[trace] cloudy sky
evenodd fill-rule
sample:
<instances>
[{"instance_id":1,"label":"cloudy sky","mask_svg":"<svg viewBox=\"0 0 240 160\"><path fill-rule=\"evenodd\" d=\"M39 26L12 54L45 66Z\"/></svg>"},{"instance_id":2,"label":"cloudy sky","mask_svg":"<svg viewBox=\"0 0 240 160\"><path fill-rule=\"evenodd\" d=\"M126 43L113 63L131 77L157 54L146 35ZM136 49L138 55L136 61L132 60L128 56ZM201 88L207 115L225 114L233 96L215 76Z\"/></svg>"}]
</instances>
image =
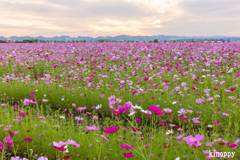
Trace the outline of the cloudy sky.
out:
<instances>
[{"instance_id":1,"label":"cloudy sky","mask_svg":"<svg viewBox=\"0 0 240 160\"><path fill-rule=\"evenodd\" d=\"M210 36L217 35L240 36L240 0L0 0L0 36L10 37L11 36L44 36L49 37L67 35L74 37L81 36L89 36L93 37L102 36L113 36L125 34L134 36L139 35L145 36L149 35L167 35L190 36Z\"/></svg>"}]
</instances>

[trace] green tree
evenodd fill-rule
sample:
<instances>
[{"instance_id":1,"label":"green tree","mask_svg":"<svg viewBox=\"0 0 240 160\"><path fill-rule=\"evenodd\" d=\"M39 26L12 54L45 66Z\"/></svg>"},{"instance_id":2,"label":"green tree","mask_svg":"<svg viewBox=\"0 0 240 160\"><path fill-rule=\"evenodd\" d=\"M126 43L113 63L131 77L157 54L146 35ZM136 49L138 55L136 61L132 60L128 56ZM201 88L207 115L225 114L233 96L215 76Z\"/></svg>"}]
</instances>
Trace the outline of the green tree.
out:
<instances>
[{"instance_id":1,"label":"green tree","mask_svg":"<svg viewBox=\"0 0 240 160\"><path fill-rule=\"evenodd\" d=\"M133 39L131 42L135 42Z\"/></svg>"},{"instance_id":2,"label":"green tree","mask_svg":"<svg viewBox=\"0 0 240 160\"><path fill-rule=\"evenodd\" d=\"M72 40L72 44L73 43L76 41Z\"/></svg>"},{"instance_id":3,"label":"green tree","mask_svg":"<svg viewBox=\"0 0 240 160\"><path fill-rule=\"evenodd\" d=\"M152 43L152 41L150 40L147 42Z\"/></svg>"},{"instance_id":4,"label":"green tree","mask_svg":"<svg viewBox=\"0 0 240 160\"><path fill-rule=\"evenodd\" d=\"M174 40L171 42L175 43L178 41Z\"/></svg>"},{"instance_id":5,"label":"green tree","mask_svg":"<svg viewBox=\"0 0 240 160\"><path fill-rule=\"evenodd\" d=\"M84 44L86 41L87 40L83 40Z\"/></svg>"},{"instance_id":6,"label":"green tree","mask_svg":"<svg viewBox=\"0 0 240 160\"><path fill-rule=\"evenodd\" d=\"M165 43L168 41L164 40Z\"/></svg>"},{"instance_id":7,"label":"green tree","mask_svg":"<svg viewBox=\"0 0 240 160\"><path fill-rule=\"evenodd\" d=\"M158 43L158 39L154 39L153 43L154 41L154 43Z\"/></svg>"}]
</instances>

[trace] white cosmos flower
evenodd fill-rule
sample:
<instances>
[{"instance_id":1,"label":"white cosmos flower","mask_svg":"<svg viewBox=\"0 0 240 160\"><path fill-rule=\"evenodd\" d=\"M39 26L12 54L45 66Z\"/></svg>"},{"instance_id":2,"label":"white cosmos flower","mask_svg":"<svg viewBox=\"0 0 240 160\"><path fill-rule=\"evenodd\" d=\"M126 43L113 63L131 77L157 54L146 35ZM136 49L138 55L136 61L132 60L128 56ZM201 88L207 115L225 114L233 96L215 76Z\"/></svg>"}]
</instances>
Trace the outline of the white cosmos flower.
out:
<instances>
[{"instance_id":1,"label":"white cosmos flower","mask_svg":"<svg viewBox=\"0 0 240 160\"><path fill-rule=\"evenodd\" d=\"M168 130L166 133L167 136L169 134L172 133L174 132L172 130Z\"/></svg>"},{"instance_id":2,"label":"white cosmos flower","mask_svg":"<svg viewBox=\"0 0 240 160\"><path fill-rule=\"evenodd\" d=\"M60 118L65 119L65 116L60 116Z\"/></svg>"},{"instance_id":3,"label":"white cosmos flower","mask_svg":"<svg viewBox=\"0 0 240 160\"><path fill-rule=\"evenodd\" d=\"M178 102L175 101L173 102L172 103L172 104L176 104Z\"/></svg>"}]
</instances>

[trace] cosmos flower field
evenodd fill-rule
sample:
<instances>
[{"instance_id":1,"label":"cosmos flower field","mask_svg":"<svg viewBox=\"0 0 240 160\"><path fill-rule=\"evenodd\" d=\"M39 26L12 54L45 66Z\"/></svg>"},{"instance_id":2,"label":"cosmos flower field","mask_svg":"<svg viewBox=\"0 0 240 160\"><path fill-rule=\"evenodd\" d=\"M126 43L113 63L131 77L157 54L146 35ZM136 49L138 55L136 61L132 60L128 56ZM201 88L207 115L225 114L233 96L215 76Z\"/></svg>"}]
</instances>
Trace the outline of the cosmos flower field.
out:
<instances>
[{"instance_id":1,"label":"cosmos flower field","mask_svg":"<svg viewBox=\"0 0 240 160\"><path fill-rule=\"evenodd\" d=\"M75 159L80 160L107 159L111 160L132 159L156 160L163 159L175 160L232 159L240 159L240 93L239 89L240 71L240 43L60 43L38 43L32 44L10 43L0 45L0 159L5 160L9 159L14 160L38 160ZM225 152L232 153L225 156L215 153Z\"/></svg>"}]
</instances>

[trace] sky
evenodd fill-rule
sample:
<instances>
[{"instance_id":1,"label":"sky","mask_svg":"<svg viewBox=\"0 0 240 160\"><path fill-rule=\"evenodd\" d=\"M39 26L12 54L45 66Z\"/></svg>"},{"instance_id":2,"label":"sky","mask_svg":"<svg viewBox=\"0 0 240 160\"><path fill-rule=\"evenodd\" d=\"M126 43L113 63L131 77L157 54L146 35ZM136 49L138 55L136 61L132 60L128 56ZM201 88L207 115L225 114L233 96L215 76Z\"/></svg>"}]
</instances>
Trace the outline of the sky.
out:
<instances>
[{"instance_id":1,"label":"sky","mask_svg":"<svg viewBox=\"0 0 240 160\"><path fill-rule=\"evenodd\" d=\"M212 36L216 35L231 36L240 36L240 0L0 0L0 36L8 37L13 36L40 36L51 37L65 35L74 37L81 36L88 36L92 37L105 36L115 36L124 34L134 36L170 35L185 36Z\"/></svg>"}]
</instances>

